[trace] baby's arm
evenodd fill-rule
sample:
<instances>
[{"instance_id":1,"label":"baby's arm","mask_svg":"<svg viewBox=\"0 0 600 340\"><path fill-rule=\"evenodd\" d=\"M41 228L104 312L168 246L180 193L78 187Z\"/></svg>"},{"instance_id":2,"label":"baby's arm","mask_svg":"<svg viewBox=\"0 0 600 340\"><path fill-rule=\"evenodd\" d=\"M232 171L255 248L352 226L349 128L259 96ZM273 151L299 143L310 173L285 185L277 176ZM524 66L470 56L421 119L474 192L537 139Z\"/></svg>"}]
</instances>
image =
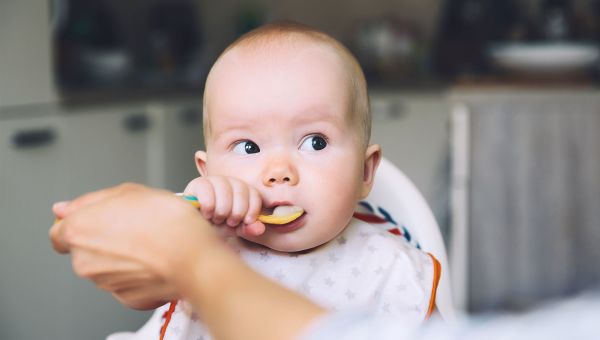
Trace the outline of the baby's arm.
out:
<instances>
[{"instance_id":1,"label":"baby's arm","mask_svg":"<svg viewBox=\"0 0 600 340\"><path fill-rule=\"evenodd\" d=\"M216 225L221 226L228 226L234 228L237 234L241 236L257 236L264 233L265 227L263 223L257 220L261 210L262 204L262 199L258 191L244 182L234 178L221 176L207 176L196 178L189 183L183 193L197 197L202 215Z\"/></svg>"}]
</instances>

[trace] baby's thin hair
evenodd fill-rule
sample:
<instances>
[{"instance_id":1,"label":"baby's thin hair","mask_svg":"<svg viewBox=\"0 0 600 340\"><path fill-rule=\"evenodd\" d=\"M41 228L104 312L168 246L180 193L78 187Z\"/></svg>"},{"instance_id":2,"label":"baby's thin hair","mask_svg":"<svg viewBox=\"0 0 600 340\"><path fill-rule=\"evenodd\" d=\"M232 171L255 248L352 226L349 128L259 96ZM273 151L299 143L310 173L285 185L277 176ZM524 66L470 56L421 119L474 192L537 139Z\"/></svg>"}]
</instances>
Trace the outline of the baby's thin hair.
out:
<instances>
[{"instance_id":1,"label":"baby's thin hair","mask_svg":"<svg viewBox=\"0 0 600 340\"><path fill-rule=\"evenodd\" d=\"M343 62L349 74L351 95L351 107L350 109L354 119L358 118L360 123L363 128L363 142L365 146L369 144L371 129L371 118L366 80L360 64L349 50L337 40L325 33L303 24L287 21L282 22L277 22L261 26L241 36L228 46L217 59L215 66L223 56L233 49L238 47L251 48L257 51L262 51L269 54L269 49L279 46L282 41L296 42L299 38L303 38L320 43L333 49ZM204 132L206 136L209 131L207 131L206 99L206 91L205 89L204 104Z\"/></svg>"}]
</instances>

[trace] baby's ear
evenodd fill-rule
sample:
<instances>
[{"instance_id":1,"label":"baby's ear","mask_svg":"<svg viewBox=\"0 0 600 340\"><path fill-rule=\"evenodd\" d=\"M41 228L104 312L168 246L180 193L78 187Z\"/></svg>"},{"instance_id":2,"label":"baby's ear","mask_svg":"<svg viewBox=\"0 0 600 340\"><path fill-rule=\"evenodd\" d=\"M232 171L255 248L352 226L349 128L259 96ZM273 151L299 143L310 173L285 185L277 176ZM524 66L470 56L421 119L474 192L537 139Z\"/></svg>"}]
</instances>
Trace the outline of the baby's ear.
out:
<instances>
[{"instance_id":1,"label":"baby's ear","mask_svg":"<svg viewBox=\"0 0 600 340\"><path fill-rule=\"evenodd\" d=\"M368 146L366 152L365 157L363 179L362 184L361 197L359 198L363 199L367 197L371 190L373 185L376 171L381 159L382 155L381 147L377 144L373 144Z\"/></svg>"},{"instance_id":2,"label":"baby's ear","mask_svg":"<svg viewBox=\"0 0 600 340\"><path fill-rule=\"evenodd\" d=\"M199 173L202 177L207 176L206 166L207 156L207 155L205 151L197 151L195 154L195 161L197 169Z\"/></svg>"}]
</instances>

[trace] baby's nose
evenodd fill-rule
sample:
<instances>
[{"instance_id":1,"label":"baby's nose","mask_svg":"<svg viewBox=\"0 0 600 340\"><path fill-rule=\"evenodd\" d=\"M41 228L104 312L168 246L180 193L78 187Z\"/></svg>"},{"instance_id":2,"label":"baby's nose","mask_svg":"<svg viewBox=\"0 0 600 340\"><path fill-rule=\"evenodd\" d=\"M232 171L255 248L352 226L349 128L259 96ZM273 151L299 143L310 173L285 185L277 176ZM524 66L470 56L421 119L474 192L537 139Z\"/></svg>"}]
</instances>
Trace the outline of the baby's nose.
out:
<instances>
[{"instance_id":1,"label":"baby's nose","mask_svg":"<svg viewBox=\"0 0 600 340\"><path fill-rule=\"evenodd\" d=\"M298 175L297 171L295 167L289 160L279 158L273 160L268 164L263 177L263 184L266 186L272 186L277 184L281 184L296 185L298 182Z\"/></svg>"}]
</instances>

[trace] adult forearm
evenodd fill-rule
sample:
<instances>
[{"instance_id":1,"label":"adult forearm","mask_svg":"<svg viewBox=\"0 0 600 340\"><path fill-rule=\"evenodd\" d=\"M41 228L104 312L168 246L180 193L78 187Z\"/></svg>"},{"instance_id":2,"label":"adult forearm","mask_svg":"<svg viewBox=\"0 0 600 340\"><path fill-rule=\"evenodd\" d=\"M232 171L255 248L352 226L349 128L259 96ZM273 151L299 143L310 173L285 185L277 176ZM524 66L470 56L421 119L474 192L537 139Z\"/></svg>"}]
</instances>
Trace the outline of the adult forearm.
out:
<instances>
[{"instance_id":1,"label":"adult forearm","mask_svg":"<svg viewBox=\"0 0 600 340\"><path fill-rule=\"evenodd\" d=\"M210 251L211 257L203 256L196 262L189 282L193 282L193 287L188 287L184 289L187 298L199 312L203 321L216 339L255 339L272 340L293 339L302 333L307 326L325 313L324 309L295 293L271 281L250 269L234 254L223 247L222 251Z\"/></svg>"}]
</instances>

